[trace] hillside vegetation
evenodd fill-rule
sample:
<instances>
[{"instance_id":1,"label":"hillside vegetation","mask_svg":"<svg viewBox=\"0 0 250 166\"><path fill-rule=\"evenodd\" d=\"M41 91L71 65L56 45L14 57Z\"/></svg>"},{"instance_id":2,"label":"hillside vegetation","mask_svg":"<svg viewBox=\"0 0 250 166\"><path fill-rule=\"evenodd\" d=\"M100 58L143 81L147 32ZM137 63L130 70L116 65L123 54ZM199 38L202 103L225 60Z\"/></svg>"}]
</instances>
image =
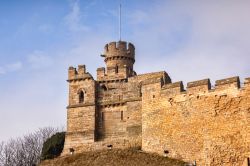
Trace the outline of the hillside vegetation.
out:
<instances>
[{"instance_id":1,"label":"hillside vegetation","mask_svg":"<svg viewBox=\"0 0 250 166\"><path fill-rule=\"evenodd\" d=\"M80 154L75 154L70 156L62 157L57 158L52 160L46 160L41 163L40 166L146 166L144 165L153 166L183 166L186 164L182 161L160 156L156 154L152 154L146 153L136 150L127 149L125 150L113 149L111 150L106 150L94 152L87 152Z\"/></svg>"}]
</instances>

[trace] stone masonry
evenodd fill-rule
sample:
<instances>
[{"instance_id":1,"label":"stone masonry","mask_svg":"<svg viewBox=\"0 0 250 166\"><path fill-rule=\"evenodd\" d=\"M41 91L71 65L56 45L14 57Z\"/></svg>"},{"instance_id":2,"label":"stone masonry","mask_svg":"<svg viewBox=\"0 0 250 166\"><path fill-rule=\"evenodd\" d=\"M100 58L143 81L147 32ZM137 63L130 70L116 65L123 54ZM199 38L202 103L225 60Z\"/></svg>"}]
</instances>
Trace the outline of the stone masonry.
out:
<instances>
[{"instance_id":1,"label":"stone masonry","mask_svg":"<svg viewBox=\"0 0 250 166\"><path fill-rule=\"evenodd\" d=\"M137 75L133 68L135 60L135 47L130 43L121 41L108 43L105 47L103 57L107 67L97 68L97 79L95 80L90 73L86 71L85 65L79 65L77 69L73 67L69 67L68 73L69 93L69 104L67 108L67 129L63 155L67 155L73 148L75 153L104 149L109 145L116 148L141 147L144 151L156 153L163 155L164 151L167 152L169 157L177 158L190 162L194 162L198 165L216 166L220 165L237 166L248 165L250 154L250 78L246 78L243 87L240 83L239 77L233 77L216 81L215 87L211 88L210 80L206 79L187 83L186 91L182 82L178 82L172 83L168 74L164 71Z\"/></svg>"}]
</instances>

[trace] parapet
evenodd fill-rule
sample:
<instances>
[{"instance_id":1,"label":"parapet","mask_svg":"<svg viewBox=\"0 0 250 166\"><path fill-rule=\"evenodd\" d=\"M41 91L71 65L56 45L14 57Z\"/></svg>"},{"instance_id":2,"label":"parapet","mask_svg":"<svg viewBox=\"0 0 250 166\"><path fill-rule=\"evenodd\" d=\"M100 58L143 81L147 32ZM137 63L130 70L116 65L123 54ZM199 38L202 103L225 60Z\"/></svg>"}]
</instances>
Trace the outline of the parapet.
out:
<instances>
[{"instance_id":1,"label":"parapet","mask_svg":"<svg viewBox=\"0 0 250 166\"><path fill-rule=\"evenodd\" d=\"M209 79L205 79L201 80L190 82L187 83L187 88L191 88L199 86L203 86L204 85L208 87L208 89L211 89L211 84Z\"/></svg>"},{"instance_id":2,"label":"parapet","mask_svg":"<svg viewBox=\"0 0 250 166\"><path fill-rule=\"evenodd\" d=\"M247 85L245 84L250 84L250 76L249 78L245 78L245 80L244 84Z\"/></svg>"},{"instance_id":3,"label":"parapet","mask_svg":"<svg viewBox=\"0 0 250 166\"><path fill-rule=\"evenodd\" d=\"M173 83L169 83L162 85L161 91L161 95L164 96L173 96L179 94L186 94L193 95L197 94L198 95L213 92L218 90L219 91L224 91L224 90L228 91L235 90L250 90L250 76L249 78L245 78L244 85L243 87L240 87L240 80L238 76L234 77L224 79L218 80L217 80L215 85L213 89L210 80L211 79L205 79L196 81L188 82L187 84L187 88L185 91L184 88L182 81L177 82ZM151 80L151 82L154 82L154 80ZM236 91L231 91L234 92Z\"/></svg>"},{"instance_id":4,"label":"parapet","mask_svg":"<svg viewBox=\"0 0 250 166\"><path fill-rule=\"evenodd\" d=\"M171 83L167 84L162 87L162 89L170 89L177 88L181 90L179 91L184 91L184 89L183 82L181 81L173 83Z\"/></svg>"},{"instance_id":5,"label":"parapet","mask_svg":"<svg viewBox=\"0 0 250 166\"><path fill-rule=\"evenodd\" d=\"M158 83L161 83L162 86L163 82L163 79L160 77L152 77L154 78L149 78L143 81L142 80L142 85L146 85Z\"/></svg>"},{"instance_id":6,"label":"parapet","mask_svg":"<svg viewBox=\"0 0 250 166\"><path fill-rule=\"evenodd\" d=\"M104 50L104 55L106 58L111 57L120 56L129 57L134 59L135 52L135 48L133 44L125 42L126 41L121 41L117 42L112 42L108 44L105 45Z\"/></svg>"},{"instance_id":7,"label":"parapet","mask_svg":"<svg viewBox=\"0 0 250 166\"><path fill-rule=\"evenodd\" d=\"M187 92L189 93L202 92L206 92L211 89L211 84L209 79L204 79L202 80L201 80L190 82L187 83Z\"/></svg>"},{"instance_id":8,"label":"parapet","mask_svg":"<svg viewBox=\"0 0 250 166\"><path fill-rule=\"evenodd\" d=\"M90 73L86 72L86 68L85 65L78 65L78 69L74 68L75 67L70 66L68 70L68 81L78 80L81 79L93 79L92 75Z\"/></svg>"},{"instance_id":9,"label":"parapet","mask_svg":"<svg viewBox=\"0 0 250 166\"><path fill-rule=\"evenodd\" d=\"M161 96L162 95L166 95L170 96L168 95L172 95L181 94L179 93L184 91L183 81L182 83L182 81L178 81L180 82L169 83L162 86Z\"/></svg>"},{"instance_id":10,"label":"parapet","mask_svg":"<svg viewBox=\"0 0 250 166\"><path fill-rule=\"evenodd\" d=\"M249 78L245 78L244 85L245 89L246 89L250 90L250 76Z\"/></svg>"},{"instance_id":11,"label":"parapet","mask_svg":"<svg viewBox=\"0 0 250 166\"><path fill-rule=\"evenodd\" d=\"M229 87L229 86L232 87L240 88L240 81L238 76L229 78L218 80L215 82L215 86L216 90L218 87L219 89Z\"/></svg>"}]
</instances>

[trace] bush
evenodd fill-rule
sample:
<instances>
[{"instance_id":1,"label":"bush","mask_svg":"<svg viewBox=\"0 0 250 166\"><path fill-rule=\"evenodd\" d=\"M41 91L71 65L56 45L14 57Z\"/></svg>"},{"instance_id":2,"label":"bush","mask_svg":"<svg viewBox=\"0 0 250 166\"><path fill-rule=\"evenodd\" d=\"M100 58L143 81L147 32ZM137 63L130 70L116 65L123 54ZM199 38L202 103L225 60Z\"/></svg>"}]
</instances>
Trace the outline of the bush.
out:
<instances>
[{"instance_id":1,"label":"bush","mask_svg":"<svg viewBox=\"0 0 250 166\"><path fill-rule=\"evenodd\" d=\"M41 160L50 159L52 159L60 155L62 151L64 146L65 136L65 132L61 132L57 133L52 136L45 141L43 145L42 151Z\"/></svg>"}]
</instances>

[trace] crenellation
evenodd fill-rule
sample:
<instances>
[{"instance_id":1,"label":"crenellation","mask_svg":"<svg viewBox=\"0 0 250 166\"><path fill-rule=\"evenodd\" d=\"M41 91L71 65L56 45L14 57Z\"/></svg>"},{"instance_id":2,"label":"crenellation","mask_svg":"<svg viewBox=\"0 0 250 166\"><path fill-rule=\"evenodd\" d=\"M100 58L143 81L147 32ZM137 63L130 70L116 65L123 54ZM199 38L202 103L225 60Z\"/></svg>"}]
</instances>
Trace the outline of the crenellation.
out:
<instances>
[{"instance_id":1,"label":"crenellation","mask_svg":"<svg viewBox=\"0 0 250 166\"><path fill-rule=\"evenodd\" d=\"M187 93L207 93L211 88L211 84L209 79L204 79L202 80L201 80L190 82L187 83Z\"/></svg>"},{"instance_id":2,"label":"crenellation","mask_svg":"<svg viewBox=\"0 0 250 166\"><path fill-rule=\"evenodd\" d=\"M130 51L130 53L134 54L135 47L134 46L132 43L128 43L128 51Z\"/></svg>"},{"instance_id":3,"label":"crenellation","mask_svg":"<svg viewBox=\"0 0 250 166\"><path fill-rule=\"evenodd\" d=\"M210 90L211 88L211 84L209 79L205 79L201 80L190 82L187 83L187 89L199 86L203 86L204 85L208 87L207 89Z\"/></svg>"},{"instance_id":4,"label":"crenellation","mask_svg":"<svg viewBox=\"0 0 250 166\"><path fill-rule=\"evenodd\" d=\"M122 51L133 50L135 49L134 45L132 43L128 43L125 41L121 41L117 42L111 42L105 46L105 50L103 51L114 51L118 50Z\"/></svg>"},{"instance_id":5,"label":"crenellation","mask_svg":"<svg viewBox=\"0 0 250 166\"><path fill-rule=\"evenodd\" d=\"M250 76L249 78L245 78L244 84L247 85L249 85L250 83Z\"/></svg>"},{"instance_id":6,"label":"crenellation","mask_svg":"<svg viewBox=\"0 0 250 166\"><path fill-rule=\"evenodd\" d=\"M71 80L69 79L74 79L77 74L77 72L76 68L75 68L71 66L70 66L68 70L68 79Z\"/></svg>"},{"instance_id":7,"label":"crenellation","mask_svg":"<svg viewBox=\"0 0 250 166\"><path fill-rule=\"evenodd\" d=\"M78 65L78 69L75 68L71 66L70 68L69 66L68 73L68 80L67 80L68 82L80 80L90 79L94 80L93 79L92 75L88 72L86 72L86 68L85 65Z\"/></svg>"},{"instance_id":8,"label":"crenellation","mask_svg":"<svg viewBox=\"0 0 250 166\"><path fill-rule=\"evenodd\" d=\"M117 49L116 44L118 43L116 42L111 42L107 45L108 47L107 48L107 52L110 51L116 51Z\"/></svg>"},{"instance_id":9,"label":"crenellation","mask_svg":"<svg viewBox=\"0 0 250 166\"><path fill-rule=\"evenodd\" d=\"M116 44L118 45L117 48L118 49L122 51L127 51L128 47L127 49L127 42L123 41L121 41Z\"/></svg>"},{"instance_id":10,"label":"crenellation","mask_svg":"<svg viewBox=\"0 0 250 166\"><path fill-rule=\"evenodd\" d=\"M250 78L245 79L244 86L240 88L240 82L239 77L228 78L216 81L215 88L211 88L211 84L209 79L188 82L185 90L182 81L172 83L171 79L165 71L156 72L136 75L136 73L133 69L134 61L134 46L130 43L123 41L109 43L105 46L103 56L106 67L97 68L97 80L94 80L90 73L86 72L85 65L79 65L77 69L73 67L69 67L68 73L69 93L69 100L67 108L67 130L64 148L62 156L69 154L69 149L73 148L76 153L105 149L108 145L112 144L114 148L140 147L144 151L156 153L162 155L166 149L169 152L168 157L176 158L190 162L196 161L196 165L216 165L241 166L250 153L250 136L249 132L250 128Z\"/></svg>"},{"instance_id":11,"label":"crenellation","mask_svg":"<svg viewBox=\"0 0 250 166\"><path fill-rule=\"evenodd\" d=\"M101 80L104 79L105 75L106 76L105 72L106 72L104 67L100 67L102 68L98 68L97 71L97 80Z\"/></svg>"},{"instance_id":12,"label":"crenellation","mask_svg":"<svg viewBox=\"0 0 250 166\"><path fill-rule=\"evenodd\" d=\"M162 89L168 89L175 88L179 88L181 93L181 91L185 91L184 90L183 82L181 81L177 82L176 82L163 85Z\"/></svg>"},{"instance_id":13,"label":"crenellation","mask_svg":"<svg viewBox=\"0 0 250 166\"><path fill-rule=\"evenodd\" d=\"M180 93L184 91L183 81L182 83L182 81L178 81L180 82L169 83L162 86L161 92L161 96L171 96L179 94L182 94Z\"/></svg>"},{"instance_id":14,"label":"crenellation","mask_svg":"<svg viewBox=\"0 0 250 166\"><path fill-rule=\"evenodd\" d=\"M218 80L215 82L215 88L218 89L231 87L240 88L240 81L238 76L234 77L232 77L224 79Z\"/></svg>"},{"instance_id":15,"label":"crenellation","mask_svg":"<svg viewBox=\"0 0 250 166\"><path fill-rule=\"evenodd\" d=\"M85 73L86 75L86 69L85 65L78 65L78 70L77 71L78 75L82 75L82 77Z\"/></svg>"},{"instance_id":16,"label":"crenellation","mask_svg":"<svg viewBox=\"0 0 250 166\"><path fill-rule=\"evenodd\" d=\"M163 85L163 79L158 77L155 77L147 79L143 81L142 80L142 85L147 85L157 83L161 83L159 84Z\"/></svg>"}]
</instances>

